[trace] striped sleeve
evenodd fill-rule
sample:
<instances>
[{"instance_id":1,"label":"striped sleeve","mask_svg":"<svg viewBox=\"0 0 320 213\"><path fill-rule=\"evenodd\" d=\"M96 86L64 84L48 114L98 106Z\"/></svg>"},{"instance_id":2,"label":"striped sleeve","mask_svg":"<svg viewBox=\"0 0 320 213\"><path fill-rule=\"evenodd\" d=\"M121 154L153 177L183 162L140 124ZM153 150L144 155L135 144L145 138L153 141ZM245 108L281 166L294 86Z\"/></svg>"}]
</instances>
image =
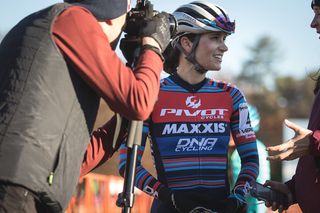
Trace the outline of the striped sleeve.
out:
<instances>
[{"instance_id":1,"label":"striped sleeve","mask_svg":"<svg viewBox=\"0 0 320 213\"><path fill-rule=\"evenodd\" d=\"M232 135L236 144L236 148L238 152L241 159L241 169L239 174L233 191L237 196L240 200L244 200L244 194L245 196L244 187L246 183L256 179L259 173L259 158L257 149L256 138L255 134L252 128L250 123L248 107L245 98L241 92L237 89L233 88L230 93L232 97L233 103L233 111L231 119L231 127Z\"/></svg>"},{"instance_id":2,"label":"striped sleeve","mask_svg":"<svg viewBox=\"0 0 320 213\"><path fill-rule=\"evenodd\" d=\"M139 146L138 151L137 163L135 181L135 186L146 193L156 198L158 198L159 190L165 186L159 182L154 176L150 174L150 172L145 169L141 163L142 158L144 151L146 143L147 137L149 133L149 126L147 122L144 122L142 141L141 146ZM125 168L127 157L127 148L125 144L122 144L119 150L120 150L119 161L119 165L118 169L121 176L124 177Z\"/></svg>"}]
</instances>

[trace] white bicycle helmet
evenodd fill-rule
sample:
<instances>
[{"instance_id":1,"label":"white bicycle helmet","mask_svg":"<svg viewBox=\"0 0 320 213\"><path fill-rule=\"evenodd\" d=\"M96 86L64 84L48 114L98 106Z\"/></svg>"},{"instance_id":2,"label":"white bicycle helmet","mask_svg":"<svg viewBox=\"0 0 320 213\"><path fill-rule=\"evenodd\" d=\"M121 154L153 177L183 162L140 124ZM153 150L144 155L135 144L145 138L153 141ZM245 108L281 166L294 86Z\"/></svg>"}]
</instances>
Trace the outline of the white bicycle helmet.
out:
<instances>
[{"instance_id":1,"label":"white bicycle helmet","mask_svg":"<svg viewBox=\"0 0 320 213\"><path fill-rule=\"evenodd\" d=\"M235 22L231 22L227 13L222 7L213 4L207 1L195 1L181 6L176 10L175 10L173 14L178 24L177 32L175 37L173 39L173 43L177 41L180 36L191 33L194 34L200 34L213 31L222 31L230 34L234 33L235 29Z\"/></svg>"},{"instance_id":2,"label":"white bicycle helmet","mask_svg":"<svg viewBox=\"0 0 320 213\"><path fill-rule=\"evenodd\" d=\"M195 52L198 45L201 34L205 33L218 31L223 32L230 34L234 33L235 29L235 21L231 22L227 13L222 7L213 4L207 1L199 0L201 1L194 1L190 3L181 6L172 13L175 18L177 23L177 31L174 37L172 38L170 47L165 52L165 71L169 73L175 72L178 65L177 60L177 51L182 52L186 55L186 59L192 63L195 67L198 72L203 73L207 71L197 61L195 56ZM193 38L193 44L191 52L187 53L181 46L179 42L181 37L188 34L191 35L195 35Z\"/></svg>"},{"instance_id":3,"label":"white bicycle helmet","mask_svg":"<svg viewBox=\"0 0 320 213\"><path fill-rule=\"evenodd\" d=\"M178 48L180 51L185 53L187 57L186 58L193 64L198 72L203 73L207 71L197 61L195 57L195 51L197 47L200 38L200 34L217 31L224 32L228 34L234 33L235 29L235 21L231 22L227 13L222 7L213 4L207 1L195 1L188 4L183 5L176 9L173 13L178 25L176 34L172 39L171 44L173 48ZM179 41L181 37L188 34L195 34L196 36L193 42L194 44L190 53L186 53L184 49L180 46Z\"/></svg>"}]
</instances>

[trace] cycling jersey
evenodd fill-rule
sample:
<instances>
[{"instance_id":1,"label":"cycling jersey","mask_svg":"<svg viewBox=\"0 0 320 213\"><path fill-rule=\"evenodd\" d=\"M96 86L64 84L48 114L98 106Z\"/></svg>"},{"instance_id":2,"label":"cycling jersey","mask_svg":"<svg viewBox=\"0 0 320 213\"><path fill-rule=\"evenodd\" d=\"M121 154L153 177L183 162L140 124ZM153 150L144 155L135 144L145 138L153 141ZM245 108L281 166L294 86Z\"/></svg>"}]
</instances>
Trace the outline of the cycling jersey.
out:
<instances>
[{"instance_id":1,"label":"cycling jersey","mask_svg":"<svg viewBox=\"0 0 320 213\"><path fill-rule=\"evenodd\" d=\"M139 149L135 185L140 189L157 198L159 190L163 187L169 187L173 192L178 191L182 192L203 206L212 209L221 209L221 201L225 200L230 194L227 170L228 166L228 146L231 133L233 137L242 162L242 167L235 186L235 192L239 199L244 197L243 187L246 181L256 180L259 166L255 135L250 125L246 100L241 92L235 87L228 83L207 79L194 87L181 79L178 75L174 74L162 80L158 99L149 120L144 123L142 146ZM144 148L147 135L150 137L152 152L157 173L157 178L151 175L140 163ZM120 163L118 167L123 176L126 159L126 148L123 144L120 149Z\"/></svg>"}]
</instances>

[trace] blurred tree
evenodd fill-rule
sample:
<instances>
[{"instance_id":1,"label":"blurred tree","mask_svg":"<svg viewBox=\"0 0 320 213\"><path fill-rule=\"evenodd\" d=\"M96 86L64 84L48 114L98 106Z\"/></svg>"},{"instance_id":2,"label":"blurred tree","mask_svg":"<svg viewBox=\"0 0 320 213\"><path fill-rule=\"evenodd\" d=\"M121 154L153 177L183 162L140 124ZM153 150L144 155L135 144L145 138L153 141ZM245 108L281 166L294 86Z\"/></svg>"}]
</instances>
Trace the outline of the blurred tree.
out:
<instances>
[{"instance_id":1,"label":"blurred tree","mask_svg":"<svg viewBox=\"0 0 320 213\"><path fill-rule=\"evenodd\" d=\"M314 82L309 74L302 79L296 79L290 76L278 78L276 80L276 89L278 97L278 106L284 108L286 112L286 117L297 118L307 118L309 115L314 97L313 90L315 82Z\"/></svg>"},{"instance_id":2,"label":"blurred tree","mask_svg":"<svg viewBox=\"0 0 320 213\"><path fill-rule=\"evenodd\" d=\"M249 47L248 49L250 53L250 58L243 62L242 68L238 77L237 78L237 84L241 83L240 84L241 88L245 88L246 90L253 91L261 90L263 87L267 87L272 88L273 86L273 80L276 76L277 70L275 66L275 62L279 59L279 52L277 42L269 36L264 36L259 38L256 43Z\"/></svg>"},{"instance_id":3,"label":"blurred tree","mask_svg":"<svg viewBox=\"0 0 320 213\"><path fill-rule=\"evenodd\" d=\"M261 115L261 131L257 132L257 137L263 141L268 146L279 144L283 142L282 131L283 120L286 118L307 118L309 115L313 99L313 94L314 82L309 75L301 79L297 79L292 76L278 76L277 60L279 60L279 51L277 43L275 40L267 36L263 36L256 41L253 45L248 48L250 54L248 59L243 64L240 73L236 78L236 83L245 94L249 102L257 107ZM272 179L277 180L281 180L281 163L273 163L271 164L272 170Z\"/></svg>"},{"instance_id":4,"label":"blurred tree","mask_svg":"<svg viewBox=\"0 0 320 213\"><path fill-rule=\"evenodd\" d=\"M279 144L283 142L282 127L285 118L308 118L313 101L314 96L313 91L315 84L311 77L313 73L307 75L301 79L297 79L291 76L277 77L275 79L275 88L272 90L262 84L260 85L260 89L250 90L249 92L245 91L248 102L256 106L261 114L261 131L257 132L257 137L263 141L266 146L270 146ZM274 180L281 180L281 162L271 162L272 178Z\"/></svg>"}]
</instances>

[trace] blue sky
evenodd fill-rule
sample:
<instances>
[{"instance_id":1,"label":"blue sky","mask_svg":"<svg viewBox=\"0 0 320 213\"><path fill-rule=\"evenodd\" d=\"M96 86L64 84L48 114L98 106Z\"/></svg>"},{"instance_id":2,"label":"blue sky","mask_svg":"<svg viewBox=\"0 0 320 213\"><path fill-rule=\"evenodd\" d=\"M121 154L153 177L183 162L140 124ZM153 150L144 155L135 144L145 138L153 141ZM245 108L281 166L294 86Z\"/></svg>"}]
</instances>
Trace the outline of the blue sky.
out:
<instances>
[{"instance_id":1,"label":"blue sky","mask_svg":"<svg viewBox=\"0 0 320 213\"><path fill-rule=\"evenodd\" d=\"M230 18L236 20L236 33L232 35L227 39L227 43L229 50L224 57L221 71L225 74L230 73L231 75L238 73L244 60L249 57L248 47L253 45L261 36L268 35L277 41L278 47L282 57L278 60L277 66L280 70L280 75L292 75L298 77L304 76L309 70L313 69L320 68L320 44L319 35L315 31L309 27L313 16L310 4L310 0L298 0L294 1L284 0L214 0L213 2L225 8L230 15ZM61 1L57 0L35 0L31 1L11 0L2 3L2 9L0 15L0 32L5 33L22 18L30 13L42 8ZM172 0L151 0L155 10L171 12L179 6L192 1ZM137 2L132 0L134 4Z\"/></svg>"}]
</instances>

